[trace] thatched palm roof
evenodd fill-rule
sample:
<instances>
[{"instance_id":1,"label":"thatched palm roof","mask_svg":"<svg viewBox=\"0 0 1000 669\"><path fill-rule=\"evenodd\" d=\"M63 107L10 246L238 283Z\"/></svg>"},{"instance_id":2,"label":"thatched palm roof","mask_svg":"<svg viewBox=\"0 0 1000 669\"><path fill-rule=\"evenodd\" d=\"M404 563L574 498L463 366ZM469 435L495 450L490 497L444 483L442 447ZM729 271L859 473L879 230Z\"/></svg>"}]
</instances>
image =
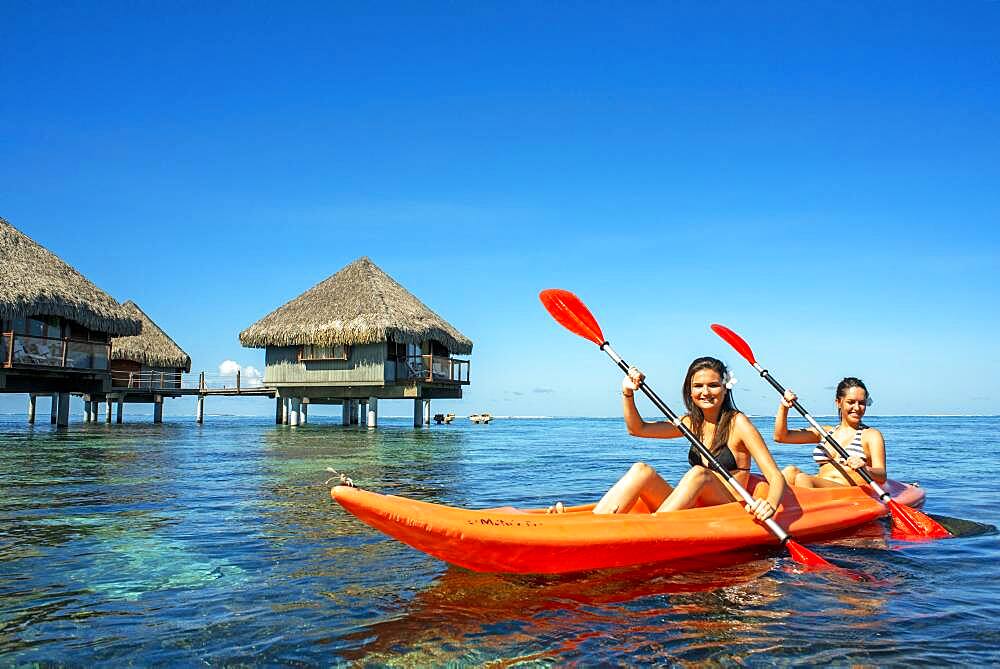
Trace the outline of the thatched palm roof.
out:
<instances>
[{"instance_id":1,"label":"thatched palm roof","mask_svg":"<svg viewBox=\"0 0 1000 669\"><path fill-rule=\"evenodd\" d=\"M139 320L126 313L116 301L55 255L0 218L0 317L17 318L35 315L51 315L67 318L92 330L117 335L137 334L141 327Z\"/></svg>"},{"instance_id":2,"label":"thatched palm roof","mask_svg":"<svg viewBox=\"0 0 1000 669\"><path fill-rule=\"evenodd\" d=\"M362 257L291 301L280 307L239 334L242 346L257 348L276 346L312 345L329 346L334 344L355 345L383 342L390 340L406 343L418 343L431 339L439 341L455 354L470 354L473 343L425 305L366 257Z\"/></svg>"},{"instance_id":3,"label":"thatched palm roof","mask_svg":"<svg viewBox=\"0 0 1000 669\"><path fill-rule=\"evenodd\" d=\"M129 300L122 305L123 309L142 322L142 330L140 334L133 336L113 337L111 349L111 359L134 361L148 366L174 368L182 368L186 373L191 371L191 359L174 341L133 302Z\"/></svg>"}]
</instances>

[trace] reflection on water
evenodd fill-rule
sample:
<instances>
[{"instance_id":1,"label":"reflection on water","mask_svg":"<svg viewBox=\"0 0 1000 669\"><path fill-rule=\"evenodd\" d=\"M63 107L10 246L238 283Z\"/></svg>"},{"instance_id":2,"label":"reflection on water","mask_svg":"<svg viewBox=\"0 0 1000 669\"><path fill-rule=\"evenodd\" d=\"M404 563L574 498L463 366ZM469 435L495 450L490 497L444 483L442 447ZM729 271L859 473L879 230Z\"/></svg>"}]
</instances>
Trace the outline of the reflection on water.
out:
<instances>
[{"instance_id":1,"label":"reflection on water","mask_svg":"<svg viewBox=\"0 0 1000 669\"><path fill-rule=\"evenodd\" d=\"M339 509L329 498L327 466L346 472L363 487L451 505L478 507L590 502L636 458L654 462L672 478L684 467L682 452L626 437L618 420L497 421L489 426L440 426L419 432L391 419L377 431L313 424L293 429L258 420L214 418L209 424L74 425L66 432L27 426L19 419L0 419L0 561L0 657L7 663L326 664L349 661L375 665L558 663L599 664L673 663L768 664L776 662L859 664L941 663L988 664L997 661L994 617L1000 613L998 538L989 527L963 525L964 538L927 545L896 543L877 522L855 536L811 548L825 557L874 577L863 583L800 570L776 550L714 558L694 563L541 578L478 574L445 565L379 534ZM988 437L1000 424L944 419L951 434L976 445L978 464L950 479L922 466L929 445L938 441L943 425L926 418L916 423L879 423L893 443L894 468L921 480L929 495L927 511L996 523L997 508L981 494L994 484L1000 447ZM778 459L794 462L799 453L778 448Z\"/></svg>"},{"instance_id":2,"label":"reflection on water","mask_svg":"<svg viewBox=\"0 0 1000 669\"><path fill-rule=\"evenodd\" d=\"M464 648L462 660L480 662L493 658L514 655L513 659L560 658L564 660L584 660L588 643L605 635L601 627L616 628L622 618L630 620L631 644L642 634L663 632L673 618L698 614L707 618L721 616L724 601L747 601L751 598L760 601L779 596L776 581L762 581L749 590L743 587L772 570L772 560L746 554L668 568L637 568L555 577L480 574L449 566L442 575L407 604L404 614L344 637L347 642L369 639L369 643L344 653L345 659L361 659L381 663L405 653L405 662L420 664L450 661L449 654ZM710 638L734 629L743 622L725 619L699 622L701 642L711 644ZM525 642L552 650L525 654ZM488 646L473 651L475 640L493 636ZM500 624L510 633L497 636L490 632ZM672 603L670 595L678 595Z\"/></svg>"}]
</instances>

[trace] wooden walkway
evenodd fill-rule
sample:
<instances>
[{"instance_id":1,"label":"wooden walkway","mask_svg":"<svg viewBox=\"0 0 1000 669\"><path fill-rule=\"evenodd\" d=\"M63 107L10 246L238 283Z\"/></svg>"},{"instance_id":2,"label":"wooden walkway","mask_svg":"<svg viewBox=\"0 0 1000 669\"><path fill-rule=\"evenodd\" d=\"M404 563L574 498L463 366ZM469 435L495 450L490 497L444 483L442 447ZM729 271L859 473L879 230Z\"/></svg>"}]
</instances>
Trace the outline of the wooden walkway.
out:
<instances>
[{"instance_id":1,"label":"wooden walkway","mask_svg":"<svg viewBox=\"0 0 1000 669\"><path fill-rule=\"evenodd\" d=\"M241 371L231 375L216 374L207 372L193 373L176 373L147 371L139 373L131 372L112 372L112 389L109 394L116 394L187 396L221 396L276 397L276 388L265 386L256 378L249 384L242 382Z\"/></svg>"}]
</instances>

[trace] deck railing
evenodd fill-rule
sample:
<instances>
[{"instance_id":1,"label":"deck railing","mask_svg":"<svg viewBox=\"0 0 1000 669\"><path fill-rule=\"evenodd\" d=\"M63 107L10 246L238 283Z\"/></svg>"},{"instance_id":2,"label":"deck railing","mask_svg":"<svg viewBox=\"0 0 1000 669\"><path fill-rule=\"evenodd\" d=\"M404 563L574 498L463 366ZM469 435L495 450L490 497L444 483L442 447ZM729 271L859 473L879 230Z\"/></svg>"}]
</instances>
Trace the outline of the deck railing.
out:
<instances>
[{"instance_id":1,"label":"deck railing","mask_svg":"<svg viewBox=\"0 0 1000 669\"><path fill-rule=\"evenodd\" d=\"M141 389L157 390L181 388L184 374L178 372L156 371L149 370L138 372L115 370L111 375L113 388Z\"/></svg>"},{"instance_id":2,"label":"deck railing","mask_svg":"<svg viewBox=\"0 0 1000 669\"><path fill-rule=\"evenodd\" d=\"M396 380L419 380L430 383L469 384L469 361L440 356L426 355L408 356L397 365Z\"/></svg>"},{"instance_id":3,"label":"deck railing","mask_svg":"<svg viewBox=\"0 0 1000 669\"><path fill-rule=\"evenodd\" d=\"M0 336L0 358L3 362L3 367L24 366L65 369L84 371L107 371L110 344L103 342L92 342L66 338L57 338L6 332Z\"/></svg>"},{"instance_id":4,"label":"deck railing","mask_svg":"<svg viewBox=\"0 0 1000 669\"><path fill-rule=\"evenodd\" d=\"M111 387L116 388L129 388L141 390L170 390L174 389L201 390L248 390L254 388L260 388L262 384L260 378L241 379L241 372L229 374L217 374L213 372L160 372L153 370L145 370L140 372L111 371Z\"/></svg>"},{"instance_id":5,"label":"deck railing","mask_svg":"<svg viewBox=\"0 0 1000 669\"><path fill-rule=\"evenodd\" d=\"M261 380L257 378L246 380L241 378L241 373L223 374L207 372L188 373L146 370L140 372L112 371L112 388L147 390L193 389L204 390L247 390L261 387Z\"/></svg>"}]
</instances>

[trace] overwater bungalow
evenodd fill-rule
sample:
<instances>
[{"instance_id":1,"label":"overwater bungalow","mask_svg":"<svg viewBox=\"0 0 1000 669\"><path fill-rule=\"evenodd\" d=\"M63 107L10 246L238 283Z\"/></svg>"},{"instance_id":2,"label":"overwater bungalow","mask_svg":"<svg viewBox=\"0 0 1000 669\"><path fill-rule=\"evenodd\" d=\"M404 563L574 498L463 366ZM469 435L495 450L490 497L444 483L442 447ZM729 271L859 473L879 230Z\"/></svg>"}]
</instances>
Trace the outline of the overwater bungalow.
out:
<instances>
[{"instance_id":1,"label":"overwater bungalow","mask_svg":"<svg viewBox=\"0 0 1000 669\"><path fill-rule=\"evenodd\" d=\"M142 323L111 297L58 257L0 218L0 393L29 393L28 419L34 421L37 395L53 395L53 420L63 427L69 420L69 398L71 393L90 395L108 392L111 388L110 359L111 337L139 334Z\"/></svg>"},{"instance_id":2,"label":"overwater bungalow","mask_svg":"<svg viewBox=\"0 0 1000 669\"><path fill-rule=\"evenodd\" d=\"M471 354L473 343L368 259L364 256L248 327L239 336L244 347L265 348L265 386L277 388L276 421L295 425L307 420L309 404L341 404L344 424L359 423L377 426L378 399L413 399L414 426L429 424L431 399L461 399L463 386L469 384L469 361L452 356Z\"/></svg>"},{"instance_id":3,"label":"overwater bungalow","mask_svg":"<svg viewBox=\"0 0 1000 669\"><path fill-rule=\"evenodd\" d=\"M136 304L130 300L122 304L123 309L142 323L141 333L135 335L112 338L110 358L111 391L104 396L108 406L105 420L111 423L111 409L114 402L118 403L117 422L122 422L123 403L153 403L153 422L162 422L163 399L178 396L181 388L182 374L191 371L191 358ZM100 398L92 397L95 405Z\"/></svg>"}]
</instances>

